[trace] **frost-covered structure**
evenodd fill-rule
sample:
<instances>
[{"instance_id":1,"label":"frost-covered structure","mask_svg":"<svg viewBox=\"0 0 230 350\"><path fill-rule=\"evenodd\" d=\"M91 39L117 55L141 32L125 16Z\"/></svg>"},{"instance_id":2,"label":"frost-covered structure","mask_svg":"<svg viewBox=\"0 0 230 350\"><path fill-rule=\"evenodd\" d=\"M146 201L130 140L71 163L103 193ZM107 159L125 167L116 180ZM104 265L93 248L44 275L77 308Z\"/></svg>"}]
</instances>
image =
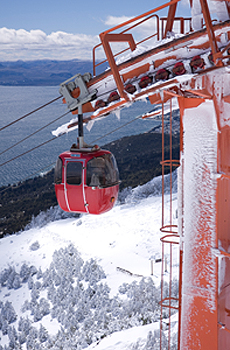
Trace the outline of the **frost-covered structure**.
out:
<instances>
[{"instance_id":1,"label":"frost-covered structure","mask_svg":"<svg viewBox=\"0 0 230 350\"><path fill-rule=\"evenodd\" d=\"M229 273L228 267L229 255L229 220L230 208L229 204L230 192L229 171L230 160L229 156L230 152L229 142L230 128L230 107L229 103L230 89L229 68L222 67L217 71L210 72L191 81L182 87L188 90L192 87L194 94L204 92L204 97L178 99L182 113L183 139L181 158L181 167L179 173L179 230L181 238L181 250L183 255L182 266L182 297L181 320L181 349L191 348L191 342L195 349L220 349L228 343L229 333L216 326L229 324L225 308L228 303Z\"/></svg>"}]
</instances>

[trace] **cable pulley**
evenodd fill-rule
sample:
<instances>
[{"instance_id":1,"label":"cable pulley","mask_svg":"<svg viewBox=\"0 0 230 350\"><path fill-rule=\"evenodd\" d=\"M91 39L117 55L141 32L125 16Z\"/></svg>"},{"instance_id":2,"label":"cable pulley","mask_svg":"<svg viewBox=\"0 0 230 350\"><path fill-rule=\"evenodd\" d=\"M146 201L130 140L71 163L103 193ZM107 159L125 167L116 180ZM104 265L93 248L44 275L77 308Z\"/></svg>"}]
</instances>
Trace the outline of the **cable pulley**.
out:
<instances>
[{"instance_id":1,"label":"cable pulley","mask_svg":"<svg viewBox=\"0 0 230 350\"><path fill-rule=\"evenodd\" d=\"M90 73L85 73L84 75L78 74L71 78L60 84L60 88L59 91L65 99L68 108L72 111L76 110L79 106L81 106L86 103L95 99L96 97L97 91L95 88L91 93L88 89L86 85L90 80L92 78ZM74 90L78 88L79 90L79 94L77 98L73 97L71 93Z\"/></svg>"}]
</instances>

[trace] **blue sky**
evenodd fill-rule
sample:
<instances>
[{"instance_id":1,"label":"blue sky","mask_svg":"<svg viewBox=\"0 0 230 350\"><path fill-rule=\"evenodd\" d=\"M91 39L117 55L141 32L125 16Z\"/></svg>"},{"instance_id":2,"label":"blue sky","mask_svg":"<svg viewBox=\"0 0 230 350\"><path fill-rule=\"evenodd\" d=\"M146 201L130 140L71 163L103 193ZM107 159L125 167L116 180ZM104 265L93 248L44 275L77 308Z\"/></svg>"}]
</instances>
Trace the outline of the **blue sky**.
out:
<instances>
[{"instance_id":1,"label":"blue sky","mask_svg":"<svg viewBox=\"0 0 230 350\"><path fill-rule=\"evenodd\" d=\"M91 59L91 48L98 43L98 34L111 27L129 18L146 12L162 4L165 0L160 2L155 0L136 1L130 0L118 0L114 1L108 0L88 0L82 1L64 0L58 0L54 1L50 0L6 0L1 2L0 21L0 61L22 59L26 60L47 58L56 59L71 59L76 58ZM185 4L182 8L182 12L187 13Z\"/></svg>"}]
</instances>

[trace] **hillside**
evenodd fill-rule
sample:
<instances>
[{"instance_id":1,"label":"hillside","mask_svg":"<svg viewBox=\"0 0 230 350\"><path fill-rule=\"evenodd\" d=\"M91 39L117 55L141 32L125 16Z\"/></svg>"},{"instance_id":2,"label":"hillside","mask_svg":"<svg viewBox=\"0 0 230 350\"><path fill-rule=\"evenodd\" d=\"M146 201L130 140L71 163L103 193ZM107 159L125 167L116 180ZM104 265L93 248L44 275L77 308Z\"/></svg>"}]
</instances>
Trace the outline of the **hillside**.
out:
<instances>
[{"instance_id":1,"label":"hillside","mask_svg":"<svg viewBox=\"0 0 230 350\"><path fill-rule=\"evenodd\" d=\"M44 85L48 86L57 85L78 73L82 74L86 72L92 73L92 61L83 61L76 59L68 61L48 60L26 61L18 61L0 62L0 85L15 86L40 86Z\"/></svg>"},{"instance_id":2,"label":"hillside","mask_svg":"<svg viewBox=\"0 0 230 350\"><path fill-rule=\"evenodd\" d=\"M39 350L84 350L148 350L159 349L161 263L159 262L161 255L161 213L160 178L155 178L143 186L140 186L127 194L126 203L117 205L110 211L102 215L84 215L79 218L70 218L66 220L50 220L44 226L43 215L27 231L1 239L0 250L1 261L0 268L0 350L24 350L28 349ZM178 285L177 281L179 250L173 256L173 281L170 287L173 297L178 298ZM164 308L163 317L162 349L168 349L167 335L168 310ZM171 325L171 349L177 349L177 315L174 314ZM176 225L177 196L174 192L173 201L174 222ZM170 205L169 194L166 194L165 214L169 212ZM164 297L166 297L169 289L167 274L164 283ZM151 273L151 260L154 261L154 273ZM157 186L159 191L153 191ZM167 256L169 251L165 249Z\"/></svg>"},{"instance_id":3,"label":"hillside","mask_svg":"<svg viewBox=\"0 0 230 350\"><path fill-rule=\"evenodd\" d=\"M52 206L57 205L53 182L53 170L42 177L37 177L18 184L11 187L2 187L0 190L0 204L1 208L0 229L1 236L22 230L31 220L33 216L37 216L40 212L48 209ZM160 163L162 155L161 152L161 142L162 138L160 133L146 133L120 139L104 146L104 147L112 152L116 157L119 169L121 182L120 189L121 190L127 187L133 187L146 183L156 176L161 175L161 167ZM179 154L179 136L175 136L173 142L174 146L173 151L173 158L178 160ZM169 144L169 137L165 134L165 145ZM169 157L166 146L165 158Z\"/></svg>"}]
</instances>

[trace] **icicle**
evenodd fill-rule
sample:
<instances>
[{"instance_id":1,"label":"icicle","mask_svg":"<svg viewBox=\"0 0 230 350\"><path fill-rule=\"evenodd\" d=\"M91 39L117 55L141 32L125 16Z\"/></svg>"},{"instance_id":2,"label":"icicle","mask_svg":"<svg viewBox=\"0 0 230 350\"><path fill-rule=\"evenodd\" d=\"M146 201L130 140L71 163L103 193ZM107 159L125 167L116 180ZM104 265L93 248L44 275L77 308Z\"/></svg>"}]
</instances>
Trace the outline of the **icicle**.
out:
<instances>
[{"instance_id":1,"label":"icicle","mask_svg":"<svg viewBox=\"0 0 230 350\"><path fill-rule=\"evenodd\" d=\"M87 130L90 132L94 124L95 120L90 120L86 125Z\"/></svg>"},{"instance_id":2,"label":"icicle","mask_svg":"<svg viewBox=\"0 0 230 350\"><path fill-rule=\"evenodd\" d=\"M116 116L119 121L120 121L120 109L116 109L118 110L114 110L113 112Z\"/></svg>"}]
</instances>

